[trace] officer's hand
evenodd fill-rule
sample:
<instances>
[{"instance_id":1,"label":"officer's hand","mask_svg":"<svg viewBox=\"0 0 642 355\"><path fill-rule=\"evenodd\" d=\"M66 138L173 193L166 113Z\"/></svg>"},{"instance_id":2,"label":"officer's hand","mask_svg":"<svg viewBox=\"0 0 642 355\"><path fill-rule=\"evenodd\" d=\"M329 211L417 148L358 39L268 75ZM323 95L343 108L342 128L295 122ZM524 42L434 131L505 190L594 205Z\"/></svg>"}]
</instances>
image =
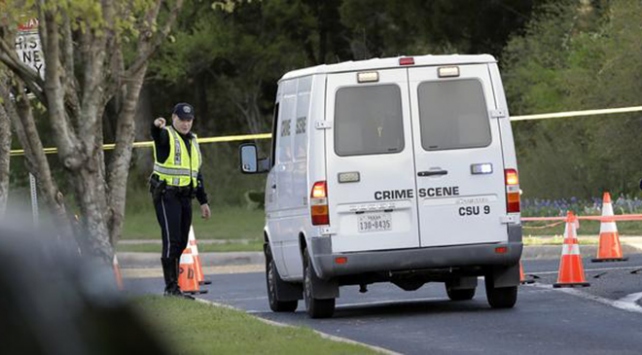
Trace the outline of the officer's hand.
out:
<instances>
[{"instance_id":1,"label":"officer's hand","mask_svg":"<svg viewBox=\"0 0 642 355\"><path fill-rule=\"evenodd\" d=\"M206 204L203 204L199 207L201 207L201 217L205 219L209 219L211 215L211 211L209 206L206 202Z\"/></svg>"},{"instance_id":2,"label":"officer's hand","mask_svg":"<svg viewBox=\"0 0 642 355\"><path fill-rule=\"evenodd\" d=\"M154 120L154 125L159 128L161 128L165 127L166 123L166 120L162 117L160 117Z\"/></svg>"}]
</instances>

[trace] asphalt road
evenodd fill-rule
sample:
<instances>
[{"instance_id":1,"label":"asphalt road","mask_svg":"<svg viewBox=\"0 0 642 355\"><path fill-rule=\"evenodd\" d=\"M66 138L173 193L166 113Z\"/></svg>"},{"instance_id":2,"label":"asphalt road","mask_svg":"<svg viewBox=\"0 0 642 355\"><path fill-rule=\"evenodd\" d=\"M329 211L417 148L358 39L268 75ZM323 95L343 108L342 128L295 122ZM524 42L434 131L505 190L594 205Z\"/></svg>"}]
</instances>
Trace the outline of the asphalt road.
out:
<instances>
[{"instance_id":1,"label":"asphalt road","mask_svg":"<svg viewBox=\"0 0 642 355\"><path fill-rule=\"evenodd\" d=\"M479 282L476 296L472 301L449 302L442 283L428 284L416 291L406 292L390 284L369 285L369 292L360 295L356 286L342 287L334 318L315 320L307 318L302 300L296 313L272 313L268 307L263 273L222 274L208 275L213 284L205 287L209 292L198 297L233 306L263 318L283 323L309 327L331 335L347 338L404 354L642 354L642 271L631 273L642 268L642 254L632 254L627 262L591 263L589 257L584 258L585 275L591 287L568 289L555 289L551 286L557 279L558 260L523 260L525 274L538 276L534 284L520 287L517 305L511 310L493 310L487 305L483 282ZM160 278L126 279L126 288L137 293L159 293L163 286Z\"/></svg>"}]
</instances>

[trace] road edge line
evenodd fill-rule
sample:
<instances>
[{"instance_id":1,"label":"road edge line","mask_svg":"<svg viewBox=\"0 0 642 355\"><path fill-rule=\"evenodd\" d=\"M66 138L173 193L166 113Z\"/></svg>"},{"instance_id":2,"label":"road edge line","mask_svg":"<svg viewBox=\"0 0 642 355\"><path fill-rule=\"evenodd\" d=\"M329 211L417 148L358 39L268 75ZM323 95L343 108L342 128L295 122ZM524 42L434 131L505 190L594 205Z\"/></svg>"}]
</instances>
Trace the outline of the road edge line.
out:
<instances>
[{"instance_id":1,"label":"road edge line","mask_svg":"<svg viewBox=\"0 0 642 355\"><path fill-rule=\"evenodd\" d=\"M532 287L536 287L542 289L546 289L554 291L558 291L607 305L624 311L636 313L642 313L642 307L637 304L637 300L642 299L642 292L630 294L617 300L612 300L598 296L586 293L576 289L564 288L555 289L549 284L533 284L527 286Z\"/></svg>"},{"instance_id":2,"label":"road edge line","mask_svg":"<svg viewBox=\"0 0 642 355\"><path fill-rule=\"evenodd\" d=\"M383 354L394 355L400 355L402 354L384 348L360 342L354 340L333 335L322 332L311 328L307 328L322 337L333 341L362 346ZM264 323L274 326L282 327L301 328L298 326L277 322L263 318L247 312L245 310L229 305L203 299L197 298L196 301L214 306L233 310L240 311Z\"/></svg>"}]
</instances>

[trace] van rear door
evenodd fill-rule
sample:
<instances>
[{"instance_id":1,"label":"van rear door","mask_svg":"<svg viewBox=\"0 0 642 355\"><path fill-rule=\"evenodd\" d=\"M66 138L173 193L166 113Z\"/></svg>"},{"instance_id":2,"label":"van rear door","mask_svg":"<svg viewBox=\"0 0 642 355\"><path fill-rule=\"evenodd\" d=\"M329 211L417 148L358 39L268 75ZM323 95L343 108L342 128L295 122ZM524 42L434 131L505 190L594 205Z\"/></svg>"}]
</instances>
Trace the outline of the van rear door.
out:
<instances>
[{"instance_id":1,"label":"van rear door","mask_svg":"<svg viewBox=\"0 0 642 355\"><path fill-rule=\"evenodd\" d=\"M330 226L333 233L332 246L334 252L345 252L419 247L417 219L417 198L415 189L414 166L407 78L407 70L403 68L371 71L329 74L327 78L326 119L332 127L325 132L328 200Z\"/></svg>"},{"instance_id":2,"label":"van rear door","mask_svg":"<svg viewBox=\"0 0 642 355\"><path fill-rule=\"evenodd\" d=\"M413 121L413 126L420 236L421 247L498 242L507 240L507 228L499 219L506 214L505 176L498 121L490 114L496 107L488 68L486 63L453 67L425 67L409 68L409 88Z\"/></svg>"}]
</instances>

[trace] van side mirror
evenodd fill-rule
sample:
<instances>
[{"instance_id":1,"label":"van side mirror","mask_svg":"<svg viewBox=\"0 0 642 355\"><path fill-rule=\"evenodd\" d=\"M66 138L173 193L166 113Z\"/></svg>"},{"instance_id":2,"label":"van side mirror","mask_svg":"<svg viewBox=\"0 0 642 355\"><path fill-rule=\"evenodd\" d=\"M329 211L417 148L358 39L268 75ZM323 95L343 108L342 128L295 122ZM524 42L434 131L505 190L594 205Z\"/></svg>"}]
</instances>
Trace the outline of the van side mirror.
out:
<instances>
[{"instance_id":1,"label":"van side mirror","mask_svg":"<svg viewBox=\"0 0 642 355\"><path fill-rule=\"evenodd\" d=\"M255 145L251 143L246 144L242 144L240 147L240 156L241 172L247 174L257 173L258 167L257 149Z\"/></svg>"},{"instance_id":2,"label":"van side mirror","mask_svg":"<svg viewBox=\"0 0 642 355\"><path fill-rule=\"evenodd\" d=\"M263 173L269 171L269 163L268 159L258 159L257 152L257 146L253 143L247 143L240 145L239 149L240 155L240 164L241 172L245 174L250 174Z\"/></svg>"}]
</instances>

